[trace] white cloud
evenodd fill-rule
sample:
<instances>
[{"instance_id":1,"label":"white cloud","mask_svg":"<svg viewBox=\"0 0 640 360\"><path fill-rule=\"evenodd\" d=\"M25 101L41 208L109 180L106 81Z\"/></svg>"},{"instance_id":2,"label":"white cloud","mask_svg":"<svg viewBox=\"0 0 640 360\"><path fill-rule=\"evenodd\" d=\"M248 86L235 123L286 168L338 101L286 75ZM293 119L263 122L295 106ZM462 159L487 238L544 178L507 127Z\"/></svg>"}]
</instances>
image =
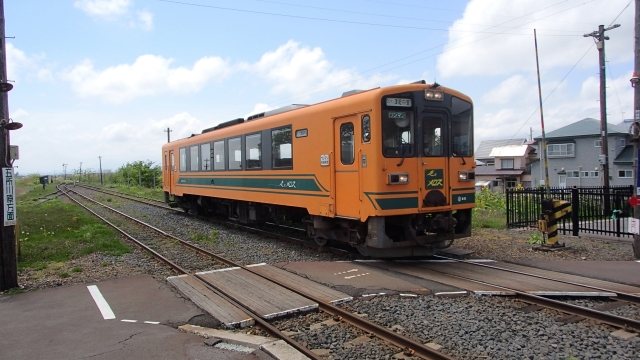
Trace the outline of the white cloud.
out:
<instances>
[{"instance_id":1,"label":"white cloud","mask_svg":"<svg viewBox=\"0 0 640 360\"><path fill-rule=\"evenodd\" d=\"M137 12L138 19L140 23L140 28L141 28L146 31L149 31L153 29L153 14L150 12L146 10L142 10Z\"/></svg>"},{"instance_id":2,"label":"white cloud","mask_svg":"<svg viewBox=\"0 0 640 360\"><path fill-rule=\"evenodd\" d=\"M290 40L276 50L265 53L258 62L247 67L274 84L271 90L275 93L289 93L304 97L308 96L310 91L319 91L337 88L343 90L350 90L355 88L366 89L377 86L384 82L388 82L397 77L390 75L384 76L376 74L368 77L361 76L353 69L336 69L328 60L320 47L301 47L298 42Z\"/></svg>"},{"instance_id":3,"label":"white cloud","mask_svg":"<svg viewBox=\"0 0 640 360\"><path fill-rule=\"evenodd\" d=\"M472 0L467 5L464 15L451 26L448 43L443 52L438 58L437 68L442 76L446 77L472 75L504 75L519 71L535 71L535 54L533 36L533 28L537 29L540 60L540 66L542 70L560 66L573 66L593 43L593 39L586 39L582 35L597 29L597 24L607 24L613 20L627 4L628 0L612 0L604 2L589 2L584 5L574 4L563 4L551 7L558 2L554 0ZM607 42L607 55L609 60L617 62L630 60L629 44L627 39L633 38L633 11L630 7L616 21L624 25L607 33L612 39ZM580 64L584 67L597 65L597 51L594 46ZM489 29L492 25L505 23L505 19L526 16L520 19ZM564 9L570 9L553 16L547 17ZM473 24L487 24L484 28ZM505 34L493 35L488 32L494 33L501 32ZM488 33L473 33L484 30ZM537 11L547 7L551 8L541 11Z\"/></svg>"},{"instance_id":4,"label":"white cloud","mask_svg":"<svg viewBox=\"0 0 640 360\"><path fill-rule=\"evenodd\" d=\"M274 107L267 105L269 104L257 103L252 110L248 113L244 115L245 118L250 116L253 115L268 111L274 109Z\"/></svg>"},{"instance_id":5,"label":"white cloud","mask_svg":"<svg viewBox=\"0 0 640 360\"><path fill-rule=\"evenodd\" d=\"M86 60L73 68L63 73L62 77L71 83L73 89L80 98L97 97L108 103L121 103L129 101L137 97L152 95L168 92L173 92L186 94L199 91L209 80L218 80L230 73L231 69L227 62L218 57L205 57L195 62L192 68L170 66L175 60L153 55L142 55L132 64L124 64L111 67L101 70L96 70L90 60Z\"/></svg>"},{"instance_id":6,"label":"white cloud","mask_svg":"<svg viewBox=\"0 0 640 360\"><path fill-rule=\"evenodd\" d=\"M18 109L14 111L10 111L10 118L17 120L17 119L26 117L30 114L27 111L21 108L18 108Z\"/></svg>"},{"instance_id":7,"label":"white cloud","mask_svg":"<svg viewBox=\"0 0 640 360\"><path fill-rule=\"evenodd\" d=\"M28 76L34 76L40 80L45 81L49 81L53 79L50 69L42 66L40 64L45 57L42 55L35 55L29 56L23 51L17 48L11 43L6 43L7 73L7 79L17 81L25 74Z\"/></svg>"},{"instance_id":8,"label":"white cloud","mask_svg":"<svg viewBox=\"0 0 640 360\"><path fill-rule=\"evenodd\" d=\"M514 102L524 97L526 91L527 95L534 95L535 92L530 90L537 88L537 84L530 81L521 75L515 75L503 81L496 87L488 91L482 98L483 101L488 104L505 104Z\"/></svg>"},{"instance_id":9,"label":"white cloud","mask_svg":"<svg viewBox=\"0 0 640 360\"><path fill-rule=\"evenodd\" d=\"M94 16L111 18L126 14L129 10L132 3L131 0L77 0L74 4L75 7L80 9L89 15Z\"/></svg>"}]
</instances>

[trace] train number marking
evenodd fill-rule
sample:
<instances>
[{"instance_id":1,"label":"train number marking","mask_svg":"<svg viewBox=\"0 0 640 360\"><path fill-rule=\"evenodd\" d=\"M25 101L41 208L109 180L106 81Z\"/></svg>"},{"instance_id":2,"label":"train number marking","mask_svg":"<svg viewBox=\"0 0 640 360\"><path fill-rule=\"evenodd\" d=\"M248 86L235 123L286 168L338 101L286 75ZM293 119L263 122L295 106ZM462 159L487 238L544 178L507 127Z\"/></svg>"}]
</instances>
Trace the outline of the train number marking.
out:
<instances>
[{"instance_id":1,"label":"train number marking","mask_svg":"<svg viewBox=\"0 0 640 360\"><path fill-rule=\"evenodd\" d=\"M323 154L325 155L320 155L320 165L323 166L329 166L329 155L327 154Z\"/></svg>"},{"instance_id":2,"label":"train number marking","mask_svg":"<svg viewBox=\"0 0 640 360\"><path fill-rule=\"evenodd\" d=\"M279 185L280 187L285 188L296 188L296 181L281 181L281 183Z\"/></svg>"}]
</instances>

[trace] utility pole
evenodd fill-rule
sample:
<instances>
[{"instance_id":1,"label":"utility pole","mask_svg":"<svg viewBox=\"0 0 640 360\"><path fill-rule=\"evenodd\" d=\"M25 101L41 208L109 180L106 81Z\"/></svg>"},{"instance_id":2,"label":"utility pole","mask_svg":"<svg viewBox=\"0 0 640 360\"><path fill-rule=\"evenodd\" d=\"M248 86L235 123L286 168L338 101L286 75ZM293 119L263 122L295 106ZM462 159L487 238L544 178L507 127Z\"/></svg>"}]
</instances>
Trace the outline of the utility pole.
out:
<instances>
[{"instance_id":1,"label":"utility pole","mask_svg":"<svg viewBox=\"0 0 640 360\"><path fill-rule=\"evenodd\" d=\"M99 156L99 158L100 166L99 164L100 170L100 184L103 185L103 176L101 162L101 156Z\"/></svg>"},{"instance_id":2,"label":"utility pole","mask_svg":"<svg viewBox=\"0 0 640 360\"><path fill-rule=\"evenodd\" d=\"M82 170L82 162L80 162L79 174L79 178L78 182L81 182Z\"/></svg>"},{"instance_id":3,"label":"utility pole","mask_svg":"<svg viewBox=\"0 0 640 360\"><path fill-rule=\"evenodd\" d=\"M606 30L607 31L611 30L621 26L618 23L605 28L604 25L599 25L598 30L584 35L584 37L592 37L596 40L596 44L599 54L600 95L600 113L601 121L600 125L601 135L601 153L600 161L602 166L604 182L603 184L606 190L610 187L609 170L608 147L607 115L606 113L606 77L605 54L605 40L609 40L609 37L604 35ZM609 196L605 196L605 203L607 202ZM605 204L605 209L610 209Z\"/></svg>"},{"instance_id":4,"label":"utility pole","mask_svg":"<svg viewBox=\"0 0 640 360\"><path fill-rule=\"evenodd\" d=\"M638 77L638 71L640 71L640 0L635 0L635 25L634 48L635 56L633 76L630 80L631 84L634 89L634 106L633 117L634 121L632 127L633 131L632 135L634 144L635 162L636 168L634 172L635 182L635 196L640 195L640 164L638 163L640 155L640 84L639 86L640 80ZM640 259L640 235L634 235L633 251L634 251L634 259ZM636 205L634 208L634 219L640 219L640 206Z\"/></svg>"},{"instance_id":5,"label":"utility pole","mask_svg":"<svg viewBox=\"0 0 640 360\"><path fill-rule=\"evenodd\" d=\"M68 164L63 163L62 165L63 167L64 176L64 180L66 180L66 168Z\"/></svg>"},{"instance_id":6,"label":"utility pole","mask_svg":"<svg viewBox=\"0 0 640 360\"><path fill-rule=\"evenodd\" d=\"M7 197L9 181L13 182L13 177L5 179L6 183L0 186L0 204L2 208L4 221L0 221L0 291L7 290L18 286L17 267L17 256L15 226L7 224L8 212L7 208L8 204ZM5 43L5 30L4 1L0 0L0 85L4 85L0 91L0 121L2 125L0 132L0 166L2 170L7 169L7 174L13 176L12 165L7 160L8 156L7 151L9 149L10 139L7 123L9 120L8 97L7 91L12 88L7 82L6 50ZM14 225L15 219L12 214Z\"/></svg>"},{"instance_id":7,"label":"utility pole","mask_svg":"<svg viewBox=\"0 0 640 360\"><path fill-rule=\"evenodd\" d=\"M172 131L169 127L165 130L163 131L166 132L167 132L167 141L169 144L170 140L170 132L172 132Z\"/></svg>"}]
</instances>

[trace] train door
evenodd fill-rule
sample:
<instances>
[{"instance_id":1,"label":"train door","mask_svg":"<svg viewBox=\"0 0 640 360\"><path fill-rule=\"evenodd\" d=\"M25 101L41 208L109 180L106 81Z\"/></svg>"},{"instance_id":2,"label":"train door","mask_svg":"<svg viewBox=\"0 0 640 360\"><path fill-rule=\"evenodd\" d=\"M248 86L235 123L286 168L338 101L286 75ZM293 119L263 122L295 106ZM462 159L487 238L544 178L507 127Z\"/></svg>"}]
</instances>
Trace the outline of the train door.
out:
<instances>
[{"instance_id":1,"label":"train door","mask_svg":"<svg viewBox=\"0 0 640 360\"><path fill-rule=\"evenodd\" d=\"M335 215L341 217L355 218L360 219L359 181L358 164L356 157L358 149L356 148L359 138L358 124L356 115L344 118L338 119L334 122L335 166Z\"/></svg>"},{"instance_id":2,"label":"train door","mask_svg":"<svg viewBox=\"0 0 640 360\"><path fill-rule=\"evenodd\" d=\"M175 191L175 183L177 167L176 166L174 150L170 150L169 152L169 156L170 166L168 166L168 171L167 178L169 185L169 193L174 195Z\"/></svg>"},{"instance_id":3,"label":"train door","mask_svg":"<svg viewBox=\"0 0 640 360\"><path fill-rule=\"evenodd\" d=\"M449 205L450 193L449 177L445 175L449 173L449 160L447 134L447 118L445 114L439 113L432 113L424 115L420 120L422 145L419 149L418 163L419 207L420 211L433 211L434 207Z\"/></svg>"}]
</instances>

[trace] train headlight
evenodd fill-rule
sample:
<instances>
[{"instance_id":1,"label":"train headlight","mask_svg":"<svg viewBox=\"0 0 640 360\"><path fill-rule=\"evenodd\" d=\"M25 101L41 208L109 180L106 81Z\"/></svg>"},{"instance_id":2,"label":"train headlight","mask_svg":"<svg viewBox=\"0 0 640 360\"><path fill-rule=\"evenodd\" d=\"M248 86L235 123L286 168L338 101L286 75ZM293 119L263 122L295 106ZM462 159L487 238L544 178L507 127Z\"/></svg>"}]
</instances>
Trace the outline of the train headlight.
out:
<instances>
[{"instance_id":1,"label":"train headlight","mask_svg":"<svg viewBox=\"0 0 640 360\"><path fill-rule=\"evenodd\" d=\"M474 172L464 171L459 171L459 181L473 181L475 178L475 174Z\"/></svg>"},{"instance_id":2,"label":"train headlight","mask_svg":"<svg viewBox=\"0 0 640 360\"><path fill-rule=\"evenodd\" d=\"M388 174L388 184L392 185L403 184L408 184L409 182L409 175L406 173L390 173L392 174Z\"/></svg>"},{"instance_id":3,"label":"train headlight","mask_svg":"<svg viewBox=\"0 0 640 360\"><path fill-rule=\"evenodd\" d=\"M425 99L428 100L442 101L444 97L443 91L439 90L427 89L425 91Z\"/></svg>"}]
</instances>

